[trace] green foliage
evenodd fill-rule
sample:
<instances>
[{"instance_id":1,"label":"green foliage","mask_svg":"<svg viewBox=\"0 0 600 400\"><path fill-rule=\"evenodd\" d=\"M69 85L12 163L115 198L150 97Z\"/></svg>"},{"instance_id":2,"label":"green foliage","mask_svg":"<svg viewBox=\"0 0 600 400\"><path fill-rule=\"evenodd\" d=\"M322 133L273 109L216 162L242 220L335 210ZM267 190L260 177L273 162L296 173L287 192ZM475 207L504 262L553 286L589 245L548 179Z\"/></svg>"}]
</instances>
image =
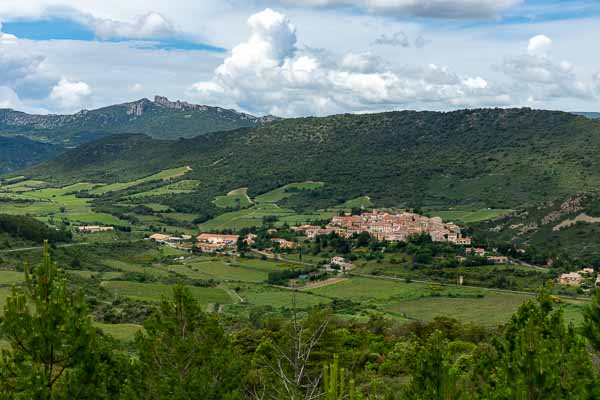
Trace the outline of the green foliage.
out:
<instances>
[{"instance_id":1,"label":"green foliage","mask_svg":"<svg viewBox=\"0 0 600 400\"><path fill-rule=\"evenodd\" d=\"M346 372L345 368L339 366L339 356L335 354L333 363L325 366L323 375L324 391L324 400L353 400L362 398L359 392L357 392L354 379L350 378L347 385L346 382Z\"/></svg>"},{"instance_id":2,"label":"green foliage","mask_svg":"<svg viewBox=\"0 0 600 400\"><path fill-rule=\"evenodd\" d=\"M583 329L584 335L589 341L596 352L600 352L600 290L596 290L590 305L585 308L584 313L584 318Z\"/></svg>"},{"instance_id":3,"label":"green foliage","mask_svg":"<svg viewBox=\"0 0 600 400\"><path fill-rule=\"evenodd\" d=\"M235 357L228 337L214 316L205 314L189 290L179 284L173 291L173 298L164 300L154 314L144 324L144 332L137 335L135 345L140 358L133 366L133 376L125 397L131 399L183 399L196 398L220 400L231 400L241 398L242 368L239 358Z\"/></svg>"},{"instance_id":4,"label":"green foliage","mask_svg":"<svg viewBox=\"0 0 600 400\"><path fill-rule=\"evenodd\" d=\"M583 338L577 334L573 326L565 324L561 309L553 310L553 301L547 291L543 290L539 295L537 303L531 301L522 305L505 328L503 336L499 338L495 344L496 353L487 359L491 370L480 377L489 383L489 389L493 394L490 398L499 399L541 399L557 398L584 399L593 397L592 392L594 376L590 356L587 352Z\"/></svg>"},{"instance_id":5,"label":"green foliage","mask_svg":"<svg viewBox=\"0 0 600 400\"><path fill-rule=\"evenodd\" d=\"M69 242L72 238L71 233L65 229L58 230L50 228L49 226L33 218L26 216L17 216L0 214L0 233L5 233L15 237L21 238L32 242L41 243L45 240L52 242Z\"/></svg>"},{"instance_id":6,"label":"green foliage","mask_svg":"<svg viewBox=\"0 0 600 400\"><path fill-rule=\"evenodd\" d=\"M0 137L0 174L31 166L47 160L57 155L65 149L60 146L30 140L22 137Z\"/></svg>"},{"instance_id":7,"label":"green foliage","mask_svg":"<svg viewBox=\"0 0 600 400\"><path fill-rule=\"evenodd\" d=\"M85 302L81 295L71 293L61 272L51 260L46 244L44 250L42 263L26 274L26 287L14 287L4 307L4 317L0 329L10 346L10 350L3 350L0 362L0 396L9 399L70 399L76 392L78 398L94 399L107 397L107 388L112 382L100 364L99 355L104 351L97 342L96 331L92 326Z\"/></svg>"}]
</instances>

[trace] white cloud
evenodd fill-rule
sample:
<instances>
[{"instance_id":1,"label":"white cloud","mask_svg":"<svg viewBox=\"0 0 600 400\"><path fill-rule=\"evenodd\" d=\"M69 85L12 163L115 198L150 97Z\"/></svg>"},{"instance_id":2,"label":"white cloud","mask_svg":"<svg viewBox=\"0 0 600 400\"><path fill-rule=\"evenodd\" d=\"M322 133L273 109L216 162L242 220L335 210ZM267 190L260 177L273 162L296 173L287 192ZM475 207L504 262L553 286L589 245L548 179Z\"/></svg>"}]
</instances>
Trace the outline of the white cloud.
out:
<instances>
[{"instance_id":1,"label":"white cloud","mask_svg":"<svg viewBox=\"0 0 600 400\"><path fill-rule=\"evenodd\" d=\"M12 108L13 109L21 108L22 104L17 94L11 89L5 86L0 86L0 109Z\"/></svg>"},{"instance_id":2,"label":"white cloud","mask_svg":"<svg viewBox=\"0 0 600 400\"><path fill-rule=\"evenodd\" d=\"M538 35L533 37L529 40L528 49L528 54L535 56L546 56L551 49L553 44L552 40L548 37L544 35Z\"/></svg>"},{"instance_id":3,"label":"white cloud","mask_svg":"<svg viewBox=\"0 0 600 400\"><path fill-rule=\"evenodd\" d=\"M549 52L552 46L552 40L543 34L530 38L527 50L528 54L510 57L506 58L499 69L513 80L515 88L520 91L528 94L530 100L538 102L560 98L573 98L590 100L595 98L595 91L592 79L579 74L577 69L570 61L556 61L549 56Z\"/></svg>"},{"instance_id":4,"label":"white cloud","mask_svg":"<svg viewBox=\"0 0 600 400\"><path fill-rule=\"evenodd\" d=\"M92 93L91 87L87 83L80 81L70 81L63 77L53 88L50 95L50 98L58 103L61 108L65 110L72 111L78 108L82 107L83 103Z\"/></svg>"},{"instance_id":5,"label":"white cloud","mask_svg":"<svg viewBox=\"0 0 600 400\"><path fill-rule=\"evenodd\" d=\"M2 26L3 28L2 20L0 20L0 42L4 41L4 42L8 41L12 41L16 39L16 36L2 32Z\"/></svg>"},{"instance_id":6,"label":"white cloud","mask_svg":"<svg viewBox=\"0 0 600 400\"><path fill-rule=\"evenodd\" d=\"M356 8L375 13L386 14L436 18L453 18L457 19L472 18L494 18L504 11L523 3L523 0L282 0L282 3L287 4L301 6L326 7L337 7Z\"/></svg>"},{"instance_id":7,"label":"white cloud","mask_svg":"<svg viewBox=\"0 0 600 400\"><path fill-rule=\"evenodd\" d=\"M98 18L88 17L88 23L93 28L96 35L101 39L113 39L117 38L136 39L141 39L164 38L175 36L176 32L172 24L162 15L156 12L151 12L137 18L132 22L126 22L105 18Z\"/></svg>"},{"instance_id":8,"label":"white cloud","mask_svg":"<svg viewBox=\"0 0 600 400\"><path fill-rule=\"evenodd\" d=\"M298 47L295 28L284 15L268 9L250 17L248 21L251 31L249 39L235 47L229 57L217 68L211 80L198 82L191 87L191 94L196 100L244 109L256 113L269 113L287 116L355 111L379 110L417 104L430 104L444 107L475 104L506 105L511 101L510 96L480 77L459 76L443 66L431 65L424 67L403 67L391 68L369 53L348 53L337 62L329 62L330 56Z\"/></svg>"}]
</instances>

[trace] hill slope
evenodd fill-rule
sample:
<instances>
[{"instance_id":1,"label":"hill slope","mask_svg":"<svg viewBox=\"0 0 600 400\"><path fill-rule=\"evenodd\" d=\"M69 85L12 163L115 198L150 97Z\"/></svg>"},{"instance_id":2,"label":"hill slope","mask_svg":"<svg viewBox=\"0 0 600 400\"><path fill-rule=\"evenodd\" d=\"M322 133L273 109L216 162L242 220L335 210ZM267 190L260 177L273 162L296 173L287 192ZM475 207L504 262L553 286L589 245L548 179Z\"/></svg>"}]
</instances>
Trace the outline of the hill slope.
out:
<instances>
[{"instance_id":1,"label":"hill slope","mask_svg":"<svg viewBox=\"0 0 600 400\"><path fill-rule=\"evenodd\" d=\"M311 193L309 201L327 200L331 202L368 195L378 206L474 204L498 208L515 208L594 189L600 185L600 164L596 155L600 150L600 122L566 113L525 109L495 110L483 109L447 113L427 112L398 112L364 115L341 115L322 118L308 118L279 121L249 129L243 129L176 141L161 141L138 135L110 137L68 152L63 156L27 172L31 176L68 182L85 180L114 181L144 176L162 169L190 165L194 169L188 176L203 183L195 201L241 187L249 187L252 196L291 182L313 180L327 183L323 189ZM191 201L194 195L181 195Z\"/></svg>"},{"instance_id":2,"label":"hill slope","mask_svg":"<svg viewBox=\"0 0 600 400\"><path fill-rule=\"evenodd\" d=\"M192 137L205 134L209 132L222 131L244 127L251 127L263 122L273 120L275 117L264 117L260 118L226 109L191 104L179 101L173 102L164 97L156 96L154 101L143 99L134 102L121 104L90 111L84 110L72 115L31 115L8 109L0 110L0 136L22 135L34 140L58 144L75 145L95 140L108 135L126 133L142 133L162 139L176 139L180 137Z\"/></svg>"},{"instance_id":3,"label":"hill slope","mask_svg":"<svg viewBox=\"0 0 600 400\"><path fill-rule=\"evenodd\" d=\"M65 149L60 146L37 142L21 137L11 137L13 138L0 137L0 173L5 173L13 170L31 166L54 157Z\"/></svg>"}]
</instances>

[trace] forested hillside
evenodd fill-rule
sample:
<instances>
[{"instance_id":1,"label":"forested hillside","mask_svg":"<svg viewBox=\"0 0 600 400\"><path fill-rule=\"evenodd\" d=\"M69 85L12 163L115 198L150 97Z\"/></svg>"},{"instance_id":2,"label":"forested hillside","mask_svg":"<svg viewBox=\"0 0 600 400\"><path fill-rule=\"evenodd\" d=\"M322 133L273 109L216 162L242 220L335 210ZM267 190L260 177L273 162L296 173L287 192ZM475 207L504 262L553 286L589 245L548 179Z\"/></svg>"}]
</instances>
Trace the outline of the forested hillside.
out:
<instances>
[{"instance_id":1,"label":"forested hillside","mask_svg":"<svg viewBox=\"0 0 600 400\"><path fill-rule=\"evenodd\" d=\"M57 155L65 149L60 146L37 142L21 137L8 138L6 137L0 137L0 173L4 173L18 169L25 168L47 160Z\"/></svg>"},{"instance_id":2,"label":"forested hillside","mask_svg":"<svg viewBox=\"0 0 600 400\"><path fill-rule=\"evenodd\" d=\"M112 137L80 147L48 163L27 171L28 176L70 183L83 180L109 182L144 176L165 168L189 165L193 170L187 177L202 181L202 193L212 196L240 187L248 187L252 196L288 183L311 180L325 182L325 187L310 196L328 199L352 198L367 195L379 206L411 206L475 204L498 208L516 208L566 196L576 192L594 190L600 182L600 167L596 155L600 149L600 122L566 113L520 109L482 109L447 113L429 112L398 112L364 115L340 115L328 117L284 120L256 127L169 142L138 135ZM183 199L201 195L197 193L179 196Z\"/></svg>"}]
</instances>

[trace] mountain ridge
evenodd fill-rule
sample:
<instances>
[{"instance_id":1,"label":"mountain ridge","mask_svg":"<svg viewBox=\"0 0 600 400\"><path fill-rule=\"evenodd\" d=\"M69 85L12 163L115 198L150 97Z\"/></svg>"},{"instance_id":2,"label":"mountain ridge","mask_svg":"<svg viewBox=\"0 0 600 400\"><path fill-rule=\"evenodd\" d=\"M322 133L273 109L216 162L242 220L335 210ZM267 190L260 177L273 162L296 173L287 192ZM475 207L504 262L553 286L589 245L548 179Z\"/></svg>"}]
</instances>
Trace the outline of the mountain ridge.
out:
<instances>
[{"instance_id":1,"label":"mountain ridge","mask_svg":"<svg viewBox=\"0 0 600 400\"><path fill-rule=\"evenodd\" d=\"M92 110L82 110L73 114L59 114L37 115L9 109L0 109L0 136L22 136L38 141L69 146L74 146L112 134L133 133L143 133L155 138L176 139L180 137L191 137L213 132L248 127L277 120L274 116L257 117L244 113L219 107L193 104L182 101L172 101L162 96L155 96L154 101L144 98L136 101L123 103Z\"/></svg>"}]
</instances>

